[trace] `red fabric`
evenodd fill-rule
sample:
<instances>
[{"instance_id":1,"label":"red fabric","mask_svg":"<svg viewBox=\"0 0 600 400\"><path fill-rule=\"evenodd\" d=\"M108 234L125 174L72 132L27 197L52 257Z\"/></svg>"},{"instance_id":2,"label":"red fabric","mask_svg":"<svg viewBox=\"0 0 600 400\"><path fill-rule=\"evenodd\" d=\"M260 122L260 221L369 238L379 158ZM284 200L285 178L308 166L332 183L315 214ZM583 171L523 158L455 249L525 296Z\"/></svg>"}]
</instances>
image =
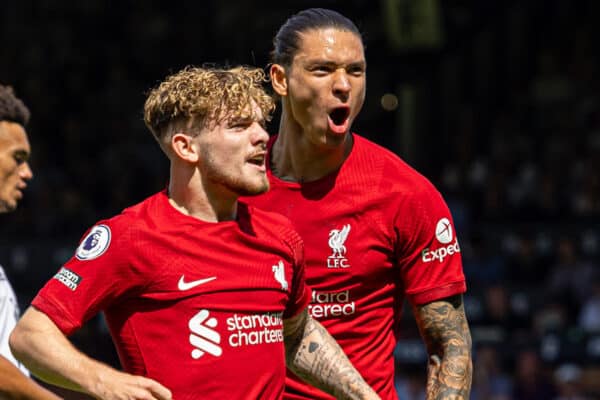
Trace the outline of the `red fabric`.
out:
<instances>
[{"instance_id":1,"label":"red fabric","mask_svg":"<svg viewBox=\"0 0 600 400\"><path fill-rule=\"evenodd\" d=\"M421 304L464 292L466 288L460 254L450 213L442 197L429 181L389 151L357 135L353 135L354 143L352 151L340 170L317 181L301 184L282 181L268 171L272 189L264 195L245 199L253 205L281 213L290 219L305 242L307 283L314 290L310 308L312 316L320 321L339 342L355 366L383 399L397 400L393 380L394 370L393 351L397 340L401 309L405 297L414 304ZM333 399L321 392L301 382L290 374L285 398L293 399ZM271 149L276 137L269 142Z\"/></svg>"},{"instance_id":2,"label":"red fabric","mask_svg":"<svg viewBox=\"0 0 600 400\"><path fill-rule=\"evenodd\" d=\"M257 210L240 203L237 222L206 223L180 213L169 204L166 192L161 192L113 218L99 223L110 230L110 244L98 258L83 260L73 257L56 276L44 286L31 304L48 315L64 333L70 334L98 312L104 311L124 369L131 373L144 375L157 380L172 391L175 399L279 399L283 391L285 371L282 318L294 316L307 306L311 293L304 284L303 248L301 240L288 221L280 215ZM182 290L178 283L182 280L186 283L205 280L190 289ZM78 282L74 290L65 283L65 276ZM198 345L198 340L208 340L213 346Z\"/></svg>"}]
</instances>

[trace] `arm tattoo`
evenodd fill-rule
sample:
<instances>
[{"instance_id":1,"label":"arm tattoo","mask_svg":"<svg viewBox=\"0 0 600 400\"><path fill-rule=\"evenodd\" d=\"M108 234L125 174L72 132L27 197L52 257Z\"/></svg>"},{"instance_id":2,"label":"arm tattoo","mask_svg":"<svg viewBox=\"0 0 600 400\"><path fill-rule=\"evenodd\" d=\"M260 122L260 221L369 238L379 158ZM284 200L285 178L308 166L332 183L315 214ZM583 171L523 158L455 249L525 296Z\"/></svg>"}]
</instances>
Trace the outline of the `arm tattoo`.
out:
<instances>
[{"instance_id":1,"label":"arm tattoo","mask_svg":"<svg viewBox=\"0 0 600 400\"><path fill-rule=\"evenodd\" d=\"M286 362L289 369L302 379L314 386L340 399L360 399L375 398L374 393L355 369L341 348L322 325L305 314L301 319L285 325L285 333L284 338L286 350Z\"/></svg>"},{"instance_id":2,"label":"arm tattoo","mask_svg":"<svg viewBox=\"0 0 600 400\"><path fill-rule=\"evenodd\" d=\"M472 378L471 336L465 314L461 294L449 298L416 307L415 311L416 321L430 356L430 362L428 370L427 395L427 400L440 399L461 400L469 398Z\"/></svg>"}]
</instances>

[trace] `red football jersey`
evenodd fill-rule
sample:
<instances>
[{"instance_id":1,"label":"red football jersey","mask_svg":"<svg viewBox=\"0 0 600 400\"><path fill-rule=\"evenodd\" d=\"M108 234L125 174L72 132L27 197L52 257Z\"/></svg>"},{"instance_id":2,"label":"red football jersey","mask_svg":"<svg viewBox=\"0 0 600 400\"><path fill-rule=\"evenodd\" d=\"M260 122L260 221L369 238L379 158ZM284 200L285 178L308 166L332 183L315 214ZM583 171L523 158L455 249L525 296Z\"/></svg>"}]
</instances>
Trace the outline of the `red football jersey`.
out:
<instances>
[{"instance_id":1,"label":"red football jersey","mask_svg":"<svg viewBox=\"0 0 600 400\"><path fill-rule=\"evenodd\" d=\"M353 135L354 141L351 153L339 171L317 181L299 184L280 180L268 171L271 187L267 194L246 199L250 204L281 213L290 219L305 243L307 284L312 288L311 315L322 323L337 340L358 370L383 399L395 400L393 351L396 344L402 304L406 297L412 304L420 304L464 292L466 287L458 244L449 210L441 196L431 183L391 152L357 135ZM303 383L289 372L284 399L331 399L333 398ZM276 137L270 143L271 148Z\"/></svg>"},{"instance_id":2,"label":"red football jersey","mask_svg":"<svg viewBox=\"0 0 600 400\"><path fill-rule=\"evenodd\" d=\"M310 302L310 292L304 282L304 259L302 241L287 219L278 214L265 212L239 203L237 220L217 223L204 222L181 213L170 205L165 191L161 192L126 210L116 217L97 223L83 238L74 256L40 291L32 304L51 318L65 334L69 335L100 310L104 312L124 370L152 378L169 388L175 400L200 399L280 399L284 389L285 367L282 320L298 314Z\"/></svg>"}]
</instances>

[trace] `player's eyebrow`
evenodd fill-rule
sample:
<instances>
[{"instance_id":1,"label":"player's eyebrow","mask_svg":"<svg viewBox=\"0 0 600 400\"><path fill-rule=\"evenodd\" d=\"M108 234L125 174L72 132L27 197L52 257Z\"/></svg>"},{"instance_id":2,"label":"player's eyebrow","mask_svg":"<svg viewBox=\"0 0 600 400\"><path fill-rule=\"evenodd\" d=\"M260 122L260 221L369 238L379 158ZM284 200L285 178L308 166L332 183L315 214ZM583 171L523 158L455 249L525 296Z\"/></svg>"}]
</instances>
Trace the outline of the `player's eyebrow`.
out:
<instances>
[{"instance_id":1,"label":"player's eyebrow","mask_svg":"<svg viewBox=\"0 0 600 400\"><path fill-rule=\"evenodd\" d=\"M320 66L323 67L334 68L342 66L353 68L359 68L366 69L367 64L365 60L359 60L346 63L342 63L326 59L318 58L312 59L306 59L304 65L307 67L316 67Z\"/></svg>"},{"instance_id":2,"label":"player's eyebrow","mask_svg":"<svg viewBox=\"0 0 600 400\"><path fill-rule=\"evenodd\" d=\"M250 114L252 115L236 116L232 117L228 122L230 125L239 124L251 124L252 122L256 122L262 126L264 127L266 126L266 122L265 118L260 118L256 115L254 114Z\"/></svg>"}]
</instances>

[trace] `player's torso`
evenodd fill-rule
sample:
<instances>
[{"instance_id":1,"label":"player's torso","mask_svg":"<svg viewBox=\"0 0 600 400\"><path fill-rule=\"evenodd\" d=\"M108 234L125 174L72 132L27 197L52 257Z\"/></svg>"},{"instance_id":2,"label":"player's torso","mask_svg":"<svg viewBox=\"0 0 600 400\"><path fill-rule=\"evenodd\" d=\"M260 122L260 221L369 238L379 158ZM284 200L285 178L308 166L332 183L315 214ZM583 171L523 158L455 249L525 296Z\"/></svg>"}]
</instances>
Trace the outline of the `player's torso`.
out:
<instances>
[{"instance_id":1,"label":"player's torso","mask_svg":"<svg viewBox=\"0 0 600 400\"><path fill-rule=\"evenodd\" d=\"M267 197L270 209L282 213L293 221L305 244L306 273L307 281L313 290L313 294L310 309L312 315L322 321L345 319L345 317L358 318L372 310L381 307L389 307L389 289L398 282L398 274L393 261L393 232L386 232L380 211L375 205L372 209L365 209L342 189L329 194L327 201L313 201L304 197L298 192L291 193L285 189L275 187Z\"/></svg>"},{"instance_id":2,"label":"player's torso","mask_svg":"<svg viewBox=\"0 0 600 400\"><path fill-rule=\"evenodd\" d=\"M386 196L372 192L366 187L355 183L338 184L322 196L314 196L278 181L273 181L269 192L249 201L257 206L281 213L290 219L305 243L306 273L307 282L312 290L312 299L309 308L311 315L322 323L342 346L356 367L363 375L372 374L371 382L376 381L379 391L393 395L393 350L396 340L393 332L398 320L402 295L399 270L394 263L395 236L385 209ZM316 394L309 388L298 385L298 391L310 390L300 398L329 398ZM373 365L379 366L374 372Z\"/></svg>"},{"instance_id":3,"label":"player's torso","mask_svg":"<svg viewBox=\"0 0 600 400\"><path fill-rule=\"evenodd\" d=\"M282 315L288 301L292 276L291 260L284 246L248 235L236 229L224 229L208 226L201 236L192 230L183 230L175 236L171 233L147 230L140 233L136 240L136 249L131 261L153 277L143 290L105 312L112 332L118 339L120 355L126 369L153 377L157 377L181 399L186 398L278 398L285 370L282 325Z\"/></svg>"}]
</instances>

